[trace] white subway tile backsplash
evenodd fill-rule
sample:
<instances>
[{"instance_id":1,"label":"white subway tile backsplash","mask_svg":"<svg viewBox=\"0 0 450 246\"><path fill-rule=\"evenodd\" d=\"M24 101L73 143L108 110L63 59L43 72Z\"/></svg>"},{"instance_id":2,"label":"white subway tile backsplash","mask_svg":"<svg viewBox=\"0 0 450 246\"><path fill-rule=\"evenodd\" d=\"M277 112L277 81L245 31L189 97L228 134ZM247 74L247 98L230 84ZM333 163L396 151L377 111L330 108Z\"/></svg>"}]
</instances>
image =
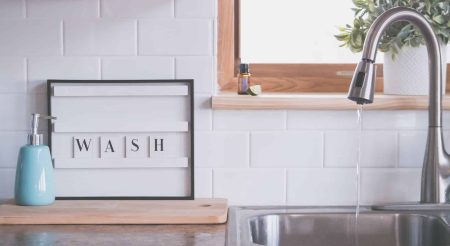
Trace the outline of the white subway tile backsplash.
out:
<instances>
[{"instance_id":1,"label":"white subway tile backsplash","mask_svg":"<svg viewBox=\"0 0 450 246\"><path fill-rule=\"evenodd\" d=\"M199 20L140 20L138 25L139 27L139 55L176 55L180 56L185 55L212 55L212 37L213 33L211 20Z\"/></svg>"},{"instance_id":2,"label":"white subway tile backsplash","mask_svg":"<svg viewBox=\"0 0 450 246\"><path fill-rule=\"evenodd\" d=\"M1 142L0 140L0 168L10 167L11 168L15 168L17 164L17 160L20 147L27 143L27 132L2 132L0 135Z\"/></svg>"},{"instance_id":3,"label":"white subway tile backsplash","mask_svg":"<svg viewBox=\"0 0 450 246\"><path fill-rule=\"evenodd\" d=\"M281 130L285 129L286 121L286 112L281 110L214 110L213 115L213 126L214 130L274 130L276 129Z\"/></svg>"},{"instance_id":4,"label":"white subway tile backsplash","mask_svg":"<svg viewBox=\"0 0 450 246\"><path fill-rule=\"evenodd\" d=\"M0 199L9 199L14 197L14 191L15 173L15 169L13 168L0 168Z\"/></svg>"},{"instance_id":5,"label":"white subway tile backsplash","mask_svg":"<svg viewBox=\"0 0 450 246\"><path fill-rule=\"evenodd\" d=\"M26 0L27 10L27 17L32 18L93 18L98 17L98 5L99 5L97 0Z\"/></svg>"},{"instance_id":6,"label":"white subway tile backsplash","mask_svg":"<svg viewBox=\"0 0 450 246\"><path fill-rule=\"evenodd\" d=\"M212 169L210 168L195 168L195 198L212 198Z\"/></svg>"},{"instance_id":7,"label":"white subway tile backsplash","mask_svg":"<svg viewBox=\"0 0 450 246\"><path fill-rule=\"evenodd\" d=\"M0 93L26 93L26 62L24 58L10 57L0 57L0 68L2 72L0 72Z\"/></svg>"},{"instance_id":8,"label":"white subway tile backsplash","mask_svg":"<svg viewBox=\"0 0 450 246\"><path fill-rule=\"evenodd\" d=\"M184 57L176 57L176 79L194 79L194 89L195 93L212 93L213 87L213 80L214 82L213 73L214 68L213 61L213 57L209 56L199 56L191 57L188 56Z\"/></svg>"},{"instance_id":9,"label":"white subway tile backsplash","mask_svg":"<svg viewBox=\"0 0 450 246\"><path fill-rule=\"evenodd\" d=\"M27 112L28 112L27 108L27 98L26 94L2 94L0 97L0 114L2 117L0 121L0 130L10 131L25 130L29 129L29 118Z\"/></svg>"},{"instance_id":10,"label":"white subway tile backsplash","mask_svg":"<svg viewBox=\"0 0 450 246\"><path fill-rule=\"evenodd\" d=\"M36 57L28 59L28 92L35 93L46 93L46 83L48 79L76 79L80 80L87 79L100 79L99 68L99 58L83 57Z\"/></svg>"},{"instance_id":11,"label":"white subway tile backsplash","mask_svg":"<svg viewBox=\"0 0 450 246\"><path fill-rule=\"evenodd\" d=\"M2 20L0 23L0 56L26 56L49 55L61 55L62 46L61 33L61 21L55 20Z\"/></svg>"},{"instance_id":12,"label":"white subway tile backsplash","mask_svg":"<svg viewBox=\"0 0 450 246\"><path fill-rule=\"evenodd\" d=\"M207 94L203 95L197 94L194 99L195 106L194 117L194 129L197 130L212 130L212 117L211 100L211 96Z\"/></svg>"},{"instance_id":13,"label":"white subway tile backsplash","mask_svg":"<svg viewBox=\"0 0 450 246\"><path fill-rule=\"evenodd\" d=\"M308 131L308 132L291 132L255 132L251 133L251 147L250 151L251 157L251 167L276 167L280 168L285 167L322 167L323 163L323 136L321 132Z\"/></svg>"},{"instance_id":14,"label":"white subway tile backsplash","mask_svg":"<svg viewBox=\"0 0 450 246\"><path fill-rule=\"evenodd\" d=\"M178 18L212 18L214 15L214 4L215 0L175 0L175 16Z\"/></svg>"},{"instance_id":15,"label":"white subway tile backsplash","mask_svg":"<svg viewBox=\"0 0 450 246\"><path fill-rule=\"evenodd\" d=\"M24 18L25 16L25 0L3 0L1 1L0 2L0 19L5 19Z\"/></svg>"},{"instance_id":16,"label":"white subway tile backsplash","mask_svg":"<svg viewBox=\"0 0 450 246\"><path fill-rule=\"evenodd\" d=\"M238 132L209 132L197 131L195 134L195 145L196 167L249 167L249 138L248 133Z\"/></svg>"},{"instance_id":17,"label":"white subway tile backsplash","mask_svg":"<svg viewBox=\"0 0 450 246\"><path fill-rule=\"evenodd\" d=\"M325 132L324 162L324 167L355 167L358 160L359 137L359 133L355 130L356 131L329 131Z\"/></svg>"},{"instance_id":18,"label":"white subway tile backsplash","mask_svg":"<svg viewBox=\"0 0 450 246\"><path fill-rule=\"evenodd\" d=\"M361 167L396 167L398 160L398 149L397 132L393 131L363 131L362 135L361 144Z\"/></svg>"},{"instance_id":19,"label":"white subway tile backsplash","mask_svg":"<svg viewBox=\"0 0 450 246\"><path fill-rule=\"evenodd\" d=\"M174 59L170 57L106 57L102 59L102 79L174 79Z\"/></svg>"},{"instance_id":20,"label":"white subway tile backsplash","mask_svg":"<svg viewBox=\"0 0 450 246\"><path fill-rule=\"evenodd\" d=\"M173 17L174 13L174 4L173 0L127 0L126 4L124 4L123 0L101 0L101 16L105 18L169 18Z\"/></svg>"},{"instance_id":21,"label":"white subway tile backsplash","mask_svg":"<svg viewBox=\"0 0 450 246\"><path fill-rule=\"evenodd\" d=\"M240 168L230 169L214 169L213 174L213 191L214 197L227 197L229 205L284 205L286 198L285 184L286 180L284 169L238 169Z\"/></svg>"},{"instance_id":22,"label":"white subway tile backsplash","mask_svg":"<svg viewBox=\"0 0 450 246\"><path fill-rule=\"evenodd\" d=\"M364 111L362 116L363 120L363 128L366 129L382 129L380 130L387 129L427 129L428 122L427 113L426 111L417 111L403 110L389 111L382 110L378 111Z\"/></svg>"},{"instance_id":23,"label":"white subway tile backsplash","mask_svg":"<svg viewBox=\"0 0 450 246\"><path fill-rule=\"evenodd\" d=\"M318 168L312 169L308 168L306 169L288 169L287 174L287 204L290 205L318 206L329 205L354 205L356 202L356 183L356 173L355 169L344 168Z\"/></svg>"},{"instance_id":24,"label":"white subway tile backsplash","mask_svg":"<svg viewBox=\"0 0 450 246\"><path fill-rule=\"evenodd\" d=\"M418 202L420 199L420 186L421 170L420 168L414 169L369 169L363 168L361 174L361 204L369 205L376 204L399 202Z\"/></svg>"},{"instance_id":25,"label":"white subway tile backsplash","mask_svg":"<svg viewBox=\"0 0 450 246\"><path fill-rule=\"evenodd\" d=\"M427 134L425 131L400 131L399 134L399 167L422 167L423 163L426 144Z\"/></svg>"},{"instance_id":26,"label":"white subway tile backsplash","mask_svg":"<svg viewBox=\"0 0 450 246\"><path fill-rule=\"evenodd\" d=\"M47 113L46 79L195 79L195 181L196 197L227 197L231 205L353 205L356 201L356 170L358 124L356 111L274 110L211 110L211 96L215 91L217 70L216 65L216 0L0 0L0 115L4 116L0 122L0 180L0 199L13 197L15 169L19 147L25 144L31 113ZM427 126L427 111L374 111L370 110L363 113L361 197L363 204L394 202L419 201L420 180ZM443 113L443 126L450 122L450 110ZM446 146L450 146L450 131L445 131ZM48 124L42 123L40 129L45 132Z\"/></svg>"},{"instance_id":27,"label":"white subway tile backsplash","mask_svg":"<svg viewBox=\"0 0 450 246\"><path fill-rule=\"evenodd\" d=\"M287 128L290 130L304 130L309 129L313 130L334 129L358 129L358 121L357 114L356 110L350 110L348 111L288 111L287 118Z\"/></svg>"},{"instance_id":28,"label":"white subway tile backsplash","mask_svg":"<svg viewBox=\"0 0 450 246\"><path fill-rule=\"evenodd\" d=\"M64 21L64 35L65 55L136 55L136 35L136 21L128 19L91 19L77 19Z\"/></svg>"}]
</instances>

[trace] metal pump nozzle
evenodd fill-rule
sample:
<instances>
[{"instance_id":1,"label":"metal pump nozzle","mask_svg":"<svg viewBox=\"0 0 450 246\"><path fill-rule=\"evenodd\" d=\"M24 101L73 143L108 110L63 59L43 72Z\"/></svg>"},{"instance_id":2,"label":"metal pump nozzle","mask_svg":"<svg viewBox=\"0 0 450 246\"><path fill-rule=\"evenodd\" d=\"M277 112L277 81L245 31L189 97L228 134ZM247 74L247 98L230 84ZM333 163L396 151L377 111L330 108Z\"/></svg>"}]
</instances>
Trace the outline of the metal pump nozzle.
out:
<instances>
[{"instance_id":1,"label":"metal pump nozzle","mask_svg":"<svg viewBox=\"0 0 450 246\"><path fill-rule=\"evenodd\" d=\"M38 131L39 120L42 119L50 120L53 119L57 119L56 117L43 115L39 114L32 114L31 131L31 132L28 136L28 144L33 145L41 145L43 142L43 134L39 134Z\"/></svg>"}]
</instances>

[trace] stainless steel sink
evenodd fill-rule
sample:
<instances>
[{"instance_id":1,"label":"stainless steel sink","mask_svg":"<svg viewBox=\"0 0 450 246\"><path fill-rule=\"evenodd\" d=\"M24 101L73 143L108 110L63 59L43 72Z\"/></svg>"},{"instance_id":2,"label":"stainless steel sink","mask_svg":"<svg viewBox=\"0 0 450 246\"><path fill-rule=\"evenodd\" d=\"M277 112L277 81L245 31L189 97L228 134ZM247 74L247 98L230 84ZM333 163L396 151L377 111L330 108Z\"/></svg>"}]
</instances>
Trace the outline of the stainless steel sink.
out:
<instances>
[{"instance_id":1,"label":"stainless steel sink","mask_svg":"<svg viewBox=\"0 0 450 246\"><path fill-rule=\"evenodd\" d=\"M242 245L323 246L338 245L348 246L450 246L450 227L448 223L450 216L450 212L434 211L409 211L405 212L385 211L373 211L367 208L363 209L356 219L355 209L350 207L306 208L282 207L239 207L230 209L227 233L227 245Z\"/></svg>"}]
</instances>

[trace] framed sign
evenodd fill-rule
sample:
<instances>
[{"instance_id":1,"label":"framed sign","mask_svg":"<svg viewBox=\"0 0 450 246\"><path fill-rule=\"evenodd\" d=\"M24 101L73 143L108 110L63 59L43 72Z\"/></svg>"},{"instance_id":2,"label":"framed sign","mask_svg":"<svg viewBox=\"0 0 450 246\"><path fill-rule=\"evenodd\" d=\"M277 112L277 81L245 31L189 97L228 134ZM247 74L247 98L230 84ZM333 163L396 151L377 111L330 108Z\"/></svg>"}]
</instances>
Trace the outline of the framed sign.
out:
<instances>
[{"instance_id":1,"label":"framed sign","mask_svg":"<svg viewBox=\"0 0 450 246\"><path fill-rule=\"evenodd\" d=\"M50 115L58 117L49 128L49 144L52 154L55 174L57 199L194 199L194 147L193 80L58 80L47 80L48 96L48 110Z\"/></svg>"}]
</instances>

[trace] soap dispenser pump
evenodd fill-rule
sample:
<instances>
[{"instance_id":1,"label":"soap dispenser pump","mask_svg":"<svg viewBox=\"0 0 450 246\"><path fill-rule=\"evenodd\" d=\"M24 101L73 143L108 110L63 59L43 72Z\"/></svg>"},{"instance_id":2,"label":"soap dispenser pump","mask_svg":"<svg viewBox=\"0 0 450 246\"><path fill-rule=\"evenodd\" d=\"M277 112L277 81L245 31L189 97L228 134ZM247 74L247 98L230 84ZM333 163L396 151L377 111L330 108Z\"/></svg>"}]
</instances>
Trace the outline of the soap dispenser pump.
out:
<instances>
[{"instance_id":1,"label":"soap dispenser pump","mask_svg":"<svg viewBox=\"0 0 450 246\"><path fill-rule=\"evenodd\" d=\"M53 170L52 160L48 146L43 144L43 135L38 133L39 120L44 119L48 120L57 118L50 116L46 116L38 114L32 114L31 132L28 136L28 144L21 147L19 153L16 171L15 188L15 201L17 205L31 206L48 205L54 202L55 198L55 192Z\"/></svg>"}]
</instances>

